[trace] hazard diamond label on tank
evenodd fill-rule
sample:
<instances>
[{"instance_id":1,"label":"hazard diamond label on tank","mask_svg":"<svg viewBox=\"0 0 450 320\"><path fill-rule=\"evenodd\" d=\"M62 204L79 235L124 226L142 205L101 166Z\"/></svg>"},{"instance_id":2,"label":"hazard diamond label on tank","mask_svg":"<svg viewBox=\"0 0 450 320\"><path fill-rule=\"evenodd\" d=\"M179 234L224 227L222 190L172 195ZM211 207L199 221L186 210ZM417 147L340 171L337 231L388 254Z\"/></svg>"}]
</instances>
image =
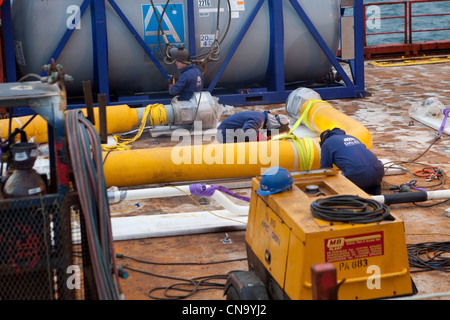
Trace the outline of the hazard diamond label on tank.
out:
<instances>
[{"instance_id":1,"label":"hazard diamond label on tank","mask_svg":"<svg viewBox=\"0 0 450 320\"><path fill-rule=\"evenodd\" d=\"M164 44L163 33L166 37L170 44L180 46L185 44L185 30L184 21L183 4L170 4L169 6L161 4L142 4L142 13L144 33L144 42L148 45L159 45L160 43Z\"/></svg>"},{"instance_id":2,"label":"hazard diamond label on tank","mask_svg":"<svg viewBox=\"0 0 450 320\"><path fill-rule=\"evenodd\" d=\"M384 253L384 242L383 231L364 234L340 237L326 239L324 240L325 250L325 261L330 262L350 260L383 255Z\"/></svg>"}]
</instances>

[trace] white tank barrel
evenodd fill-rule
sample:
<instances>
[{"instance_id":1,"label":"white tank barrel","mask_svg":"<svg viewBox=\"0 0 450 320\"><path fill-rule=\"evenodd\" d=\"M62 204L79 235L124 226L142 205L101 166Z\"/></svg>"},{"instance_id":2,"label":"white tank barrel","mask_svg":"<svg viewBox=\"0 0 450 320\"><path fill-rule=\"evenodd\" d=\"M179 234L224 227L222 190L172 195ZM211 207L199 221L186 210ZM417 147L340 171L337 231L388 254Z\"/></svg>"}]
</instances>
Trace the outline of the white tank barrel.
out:
<instances>
[{"instance_id":1,"label":"white tank barrel","mask_svg":"<svg viewBox=\"0 0 450 320\"><path fill-rule=\"evenodd\" d=\"M164 41L158 35L159 24L171 45L183 46L196 53L195 59L202 59L210 52L217 34L220 44L220 60L209 62L205 72L205 88L211 82L257 4L259 0L204 0L200 1L184 0L156 0L152 2L147 0L114 0L116 4L169 75L177 75L178 71L174 65L166 64L158 42ZM63 65L66 72L75 78L75 83L67 85L69 94L82 94L81 81L94 80L94 66L92 32L92 9L88 5L83 13L84 0L51 0L41 1L15 0L12 7L14 36L17 61L21 74L40 73L41 66L47 63L68 29L74 30L56 62ZM167 91L167 80L142 48L109 2L105 0L110 94L126 94ZM242 88L267 85L266 72L270 66L271 34L269 0L264 2L220 79L216 87ZM328 75L331 64L295 10L289 0L283 0L285 82L321 80ZM332 52L336 52L339 46L340 14L339 0L299 0L300 4ZM189 43L189 20L194 21L195 43ZM188 4L193 2L193 17L188 17ZM221 32L217 33L217 24Z\"/></svg>"}]
</instances>

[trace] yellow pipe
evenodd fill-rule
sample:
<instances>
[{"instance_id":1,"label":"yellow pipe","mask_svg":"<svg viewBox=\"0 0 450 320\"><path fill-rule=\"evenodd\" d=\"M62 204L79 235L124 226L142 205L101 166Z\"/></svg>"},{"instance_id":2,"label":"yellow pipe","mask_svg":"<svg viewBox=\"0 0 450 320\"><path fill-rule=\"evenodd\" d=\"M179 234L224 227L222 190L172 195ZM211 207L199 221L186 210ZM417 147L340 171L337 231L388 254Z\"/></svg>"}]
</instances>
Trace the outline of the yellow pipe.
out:
<instances>
[{"instance_id":1,"label":"yellow pipe","mask_svg":"<svg viewBox=\"0 0 450 320\"><path fill-rule=\"evenodd\" d=\"M34 138L34 142L39 143L44 143L48 141L47 134L47 122L39 114L29 123L25 129L26 134L28 139L35 137ZM11 132L13 132L16 128L20 128L30 120L32 116L24 116L22 117L13 118L11 122ZM0 119L0 132L2 141L8 138L9 123L9 119Z\"/></svg>"},{"instance_id":2,"label":"yellow pipe","mask_svg":"<svg viewBox=\"0 0 450 320\"><path fill-rule=\"evenodd\" d=\"M131 108L127 105L118 105L116 106L107 106L106 111L107 133L109 134L126 132L131 130L139 124L138 119L138 114L137 109ZM98 133L100 132L99 117L99 108L94 108L95 125L94 126ZM87 110L83 108L83 114L87 117Z\"/></svg>"},{"instance_id":3,"label":"yellow pipe","mask_svg":"<svg viewBox=\"0 0 450 320\"><path fill-rule=\"evenodd\" d=\"M293 142L285 140L278 141L224 144L210 143L206 145L186 146L118 151L111 152L104 156L104 173L107 186L115 186L119 187L157 183L233 178L260 175L264 169L273 166L280 166L292 171L300 170L299 156ZM319 133L337 126L361 140L368 148L372 148L372 139L370 133L363 125L324 102L319 102L311 107L307 115L307 120L310 126ZM320 154L319 149L315 143L313 149L314 157L311 169L320 169ZM304 139L300 139L300 143L306 148ZM308 101L302 107L301 113L306 108Z\"/></svg>"},{"instance_id":4,"label":"yellow pipe","mask_svg":"<svg viewBox=\"0 0 450 320\"><path fill-rule=\"evenodd\" d=\"M234 143L225 144L213 143L200 145L128 150L104 153L104 173L107 186L115 186L119 187L145 184L231 178L261 175L264 170L272 166L280 166L292 171L297 171L299 167L297 151L291 141L270 141L266 142ZM313 165L318 168L319 164L317 160ZM317 152L314 158L319 159Z\"/></svg>"},{"instance_id":5,"label":"yellow pipe","mask_svg":"<svg viewBox=\"0 0 450 320\"><path fill-rule=\"evenodd\" d=\"M368 149L372 149L373 141L370 133L366 127L352 118L341 112L325 102L316 102L311 108L308 113L307 118L308 122L313 129L320 134L322 132L328 129L333 129L334 127L338 127L345 131L347 135L351 135L359 139ZM305 109L309 100L302 105L301 112ZM320 141L318 137L316 141Z\"/></svg>"},{"instance_id":6,"label":"yellow pipe","mask_svg":"<svg viewBox=\"0 0 450 320\"><path fill-rule=\"evenodd\" d=\"M168 182L189 181L231 178L260 175L264 169L273 166L280 166L292 171L301 170L300 158L292 141L278 141L226 144L211 143L194 146L178 146L174 147L105 152L104 173L107 186L126 186ZM363 125L324 102L316 102L309 110L306 118L310 126L319 133L337 126L359 139L370 149L372 145L371 135ZM107 107L107 124L108 134L129 131L138 125L138 111L125 105ZM35 137L35 143L42 143L47 141L47 123L42 117L38 116L26 127L27 138ZM318 169L320 165L320 152L318 146L318 138L316 138L317 144L313 145L313 159L311 169ZM9 120L0 120L0 129L4 140L8 131ZM31 117L23 117L13 121L12 130L23 125ZM99 133L99 121L98 108L94 108L96 122L95 127ZM308 101L302 105L301 112L308 106ZM300 143L306 148L305 139L299 139ZM82 109L83 113L87 116L87 109Z\"/></svg>"},{"instance_id":7,"label":"yellow pipe","mask_svg":"<svg viewBox=\"0 0 450 320\"><path fill-rule=\"evenodd\" d=\"M129 131L138 125L138 116L137 109L124 105L118 105L116 106L109 106L106 108L107 120L107 133L110 134ZM28 139L33 138L35 143L44 143L48 142L47 121L39 115L38 115L29 123L25 129ZM13 118L11 125L11 133L15 129L23 126L32 116L21 117ZM0 129L1 137L4 141L8 137L9 119L2 119L0 122ZM97 132L100 132L99 125L99 108L94 108L95 126ZM87 109L81 109L84 115L87 116Z\"/></svg>"}]
</instances>

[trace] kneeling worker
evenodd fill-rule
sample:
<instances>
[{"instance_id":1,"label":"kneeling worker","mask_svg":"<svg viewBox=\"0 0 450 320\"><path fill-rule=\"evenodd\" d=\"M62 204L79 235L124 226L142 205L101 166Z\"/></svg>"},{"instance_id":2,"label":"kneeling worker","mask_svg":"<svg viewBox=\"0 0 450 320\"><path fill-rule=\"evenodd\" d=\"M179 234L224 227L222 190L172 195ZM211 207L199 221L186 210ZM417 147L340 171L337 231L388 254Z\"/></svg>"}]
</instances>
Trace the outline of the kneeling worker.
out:
<instances>
[{"instance_id":1,"label":"kneeling worker","mask_svg":"<svg viewBox=\"0 0 450 320\"><path fill-rule=\"evenodd\" d=\"M354 183L368 194L377 195L381 193L381 183L384 176L384 167L382 162L378 160L376 156L362 143L356 138L347 134L339 128L334 128L331 130L327 130L321 133L320 137L321 153L321 158L320 162L321 168L329 168L335 165L342 172L344 176Z\"/></svg>"},{"instance_id":2,"label":"kneeling worker","mask_svg":"<svg viewBox=\"0 0 450 320\"><path fill-rule=\"evenodd\" d=\"M186 49L179 47L174 47L169 50L169 54L172 59L175 60L175 65L181 72L180 76L178 80L175 84L171 83L169 85L169 92L171 95L178 96L178 101L186 101L190 100L194 92L201 92L203 89L203 76L199 69L195 65L191 63L191 59L189 53Z\"/></svg>"},{"instance_id":3,"label":"kneeling worker","mask_svg":"<svg viewBox=\"0 0 450 320\"><path fill-rule=\"evenodd\" d=\"M287 116L280 114L273 115L268 111L258 112L260 111L243 111L230 116L223 121L217 128L217 140L221 143L248 142L251 141L263 141L270 140L271 136L278 134L285 134L289 132L289 120ZM267 136L264 135L264 129L267 130Z\"/></svg>"}]
</instances>

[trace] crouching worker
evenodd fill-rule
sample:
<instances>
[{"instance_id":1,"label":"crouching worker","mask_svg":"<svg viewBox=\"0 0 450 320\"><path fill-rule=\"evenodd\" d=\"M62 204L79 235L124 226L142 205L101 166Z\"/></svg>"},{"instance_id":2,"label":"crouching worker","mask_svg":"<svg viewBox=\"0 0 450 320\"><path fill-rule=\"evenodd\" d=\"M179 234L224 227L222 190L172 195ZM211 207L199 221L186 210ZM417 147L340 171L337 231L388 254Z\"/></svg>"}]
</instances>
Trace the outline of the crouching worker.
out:
<instances>
[{"instance_id":1,"label":"crouching worker","mask_svg":"<svg viewBox=\"0 0 450 320\"><path fill-rule=\"evenodd\" d=\"M280 114L273 115L268 111L258 112L260 111L243 111L230 116L223 121L217 128L217 140L221 143L249 142L254 141L265 141L270 140L271 137L280 134L285 134L289 132L289 120L287 116Z\"/></svg>"},{"instance_id":2,"label":"crouching worker","mask_svg":"<svg viewBox=\"0 0 450 320\"><path fill-rule=\"evenodd\" d=\"M356 138L347 134L339 128L334 128L331 130L327 130L321 133L320 137L321 153L321 158L320 162L321 168L329 168L335 165L338 169L342 171L343 175L367 193L373 195L377 195L381 193L381 183L384 176L384 166L370 150Z\"/></svg>"}]
</instances>

